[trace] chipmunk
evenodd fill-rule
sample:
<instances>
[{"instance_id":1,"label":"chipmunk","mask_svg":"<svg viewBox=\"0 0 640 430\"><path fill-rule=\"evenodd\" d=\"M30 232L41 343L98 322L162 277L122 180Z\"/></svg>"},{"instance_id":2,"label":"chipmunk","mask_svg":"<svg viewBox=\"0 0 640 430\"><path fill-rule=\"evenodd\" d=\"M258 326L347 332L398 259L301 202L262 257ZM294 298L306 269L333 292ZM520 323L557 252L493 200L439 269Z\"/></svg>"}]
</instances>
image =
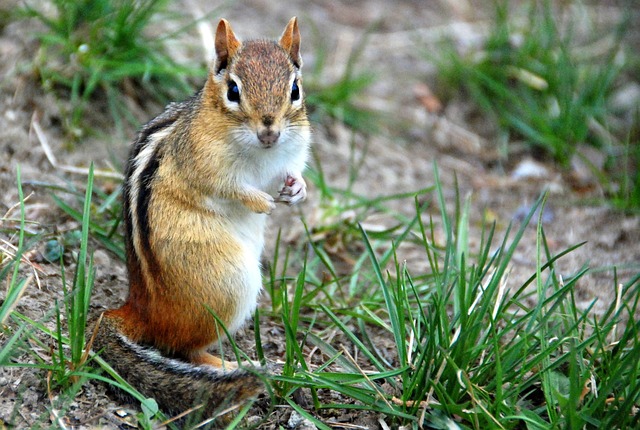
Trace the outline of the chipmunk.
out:
<instances>
[{"instance_id":1,"label":"chipmunk","mask_svg":"<svg viewBox=\"0 0 640 430\"><path fill-rule=\"evenodd\" d=\"M308 159L310 128L305 109L301 77L300 35L296 17L290 20L278 42L265 40L239 41L227 20L220 19L215 36L215 58L203 88L187 101L169 104L164 112L143 127L131 149L123 186L123 204L129 291L128 299L121 308L104 312L92 347L125 379L146 396L155 398L165 412L180 413L203 401L205 413L211 415L222 403L239 401L263 391L263 384L256 375L210 354L206 349L225 333L211 313L215 314L231 334L239 329L255 310L262 285L260 259L263 248L265 221L277 201L293 205L306 199L306 185L301 173Z\"/></svg>"}]
</instances>

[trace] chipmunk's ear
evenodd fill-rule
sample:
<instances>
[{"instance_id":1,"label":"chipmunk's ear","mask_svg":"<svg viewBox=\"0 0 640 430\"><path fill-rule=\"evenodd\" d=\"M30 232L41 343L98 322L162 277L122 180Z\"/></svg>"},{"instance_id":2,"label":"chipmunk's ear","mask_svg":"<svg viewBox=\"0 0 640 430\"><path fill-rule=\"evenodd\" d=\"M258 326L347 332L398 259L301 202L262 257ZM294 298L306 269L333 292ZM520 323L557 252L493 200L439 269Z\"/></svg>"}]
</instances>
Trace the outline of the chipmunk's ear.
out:
<instances>
[{"instance_id":1,"label":"chipmunk's ear","mask_svg":"<svg viewBox=\"0 0 640 430\"><path fill-rule=\"evenodd\" d=\"M300 34L298 26L297 17L292 17L279 40L279 45L288 53L295 66L299 69L302 65L302 60L300 54Z\"/></svg>"},{"instance_id":2,"label":"chipmunk's ear","mask_svg":"<svg viewBox=\"0 0 640 430\"><path fill-rule=\"evenodd\" d=\"M234 56L237 51L241 46L241 42L236 37L228 21L224 19L221 19L217 27L215 39L215 49L216 53L215 68L215 74L218 74L223 69L227 68L229 60Z\"/></svg>"}]
</instances>

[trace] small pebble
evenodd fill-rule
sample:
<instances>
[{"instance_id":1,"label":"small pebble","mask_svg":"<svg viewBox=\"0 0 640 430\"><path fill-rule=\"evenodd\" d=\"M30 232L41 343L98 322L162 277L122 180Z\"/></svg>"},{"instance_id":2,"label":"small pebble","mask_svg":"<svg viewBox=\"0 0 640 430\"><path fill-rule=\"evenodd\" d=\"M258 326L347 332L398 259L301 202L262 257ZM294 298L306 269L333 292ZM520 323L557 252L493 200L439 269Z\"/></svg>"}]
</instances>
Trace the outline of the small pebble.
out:
<instances>
[{"instance_id":1,"label":"small pebble","mask_svg":"<svg viewBox=\"0 0 640 430\"><path fill-rule=\"evenodd\" d=\"M300 414L296 411L293 411L287 423L287 427L291 429L302 430L317 430L317 427L309 420L305 418Z\"/></svg>"}]
</instances>

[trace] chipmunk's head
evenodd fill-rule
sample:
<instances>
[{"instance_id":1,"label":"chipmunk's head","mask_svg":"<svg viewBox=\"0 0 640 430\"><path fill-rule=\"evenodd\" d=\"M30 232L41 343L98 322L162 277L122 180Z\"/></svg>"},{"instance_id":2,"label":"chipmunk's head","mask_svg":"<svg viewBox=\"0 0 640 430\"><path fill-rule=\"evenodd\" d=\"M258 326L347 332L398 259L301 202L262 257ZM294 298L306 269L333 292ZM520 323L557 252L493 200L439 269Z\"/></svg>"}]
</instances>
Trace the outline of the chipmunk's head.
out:
<instances>
[{"instance_id":1,"label":"chipmunk's head","mask_svg":"<svg viewBox=\"0 0 640 430\"><path fill-rule=\"evenodd\" d=\"M216 30L215 43L216 58L210 76L215 84L216 92L208 95L217 99L216 107L224 112L226 117L232 124L233 139L242 145L266 149L278 146L285 142L300 137L302 127L309 127L303 102L303 93L300 70L302 63L300 52L300 35L296 17L290 20L278 42L266 40L255 40L242 43L236 37L227 20L221 19Z\"/></svg>"}]
</instances>

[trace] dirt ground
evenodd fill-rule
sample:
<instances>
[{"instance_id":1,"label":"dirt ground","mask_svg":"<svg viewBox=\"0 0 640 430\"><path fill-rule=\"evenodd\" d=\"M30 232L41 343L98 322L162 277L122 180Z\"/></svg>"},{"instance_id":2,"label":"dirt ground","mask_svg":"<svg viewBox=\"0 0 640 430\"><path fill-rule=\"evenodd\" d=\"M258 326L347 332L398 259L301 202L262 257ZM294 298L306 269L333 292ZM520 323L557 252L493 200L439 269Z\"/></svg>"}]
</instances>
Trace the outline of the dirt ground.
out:
<instances>
[{"instance_id":1,"label":"dirt ground","mask_svg":"<svg viewBox=\"0 0 640 430\"><path fill-rule=\"evenodd\" d=\"M305 69L311 70L316 60L313 47L323 44L329 54L324 78L328 83L340 76L350 53L367 29L371 32L356 67L375 72L376 80L359 102L380 112L384 122L382 133L355 135L343 125L335 123L315 124L313 150L321 162L329 184L345 186L354 147L357 158L366 153L354 191L370 197L422 189L434 184L433 161L437 163L449 203L454 199L454 175L462 196L471 195L472 219L471 247L479 243L482 216L496 221L498 238L512 221L516 223L544 189L550 191L543 224L553 253L585 241L584 245L559 261L558 271L567 278L585 266L595 269L576 284L576 295L584 308L596 300L593 311L596 316L615 298L614 266L620 283L640 272L640 217L615 212L601 199L603 191L587 170L578 166L568 173L548 161L536 159L524 149L516 150L503 159L496 150L495 130L470 114L470 107L459 97L447 103L440 114L429 114L421 98L426 84L437 93L435 69L426 54L447 36L470 48L478 44L487 28L486 12L473 1L341 1L335 0L279 2L248 0L226 4L218 16L227 17L240 37L277 36L293 14L300 18ZM29 63L37 48L31 22L10 23L0 31L0 213L4 214L17 204L16 166L20 166L26 194L31 194L26 205L29 231L55 234L78 226L58 209L40 183L64 184L69 180L81 186L87 178L81 174L70 174L52 165L32 125L35 117L60 165L87 166L91 160L102 170L123 162L134 130L126 137L111 135L107 125L69 150L61 126L66 105L40 89L29 72ZM54 417L45 409L56 401L47 397L43 372L20 368L4 368L0 370L0 421L20 427L49 426ZM100 385L87 384L65 415L64 422L75 428L127 428L136 406L117 403ZM100 247L95 254L97 273L93 303L96 308L116 307L126 297L126 274L121 260ZM35 320L50 314L53 301L61 298L59 266L41 263L37 272L40 281L31 285L20 303L19 310ZM517 287L535 271L535 227L528 230L513 260L509 282ZM279 209L273 218L266 249L266 260L273 253L274 234L280 226L289 241L300 239L304 228L296 212ZM266 323L262 327L266 355L275 360L282 353L279 327ZM610 2L593 5L593 15L603 22L616 22L618 9ZM428 267L424 257L408 247L399 249L414 274ZM290 410L278 410L260 428L289 428ZM212 9L208 1L186 0L177 2L174 7L205 14ZM318 211L317 190L312 189L303 211L312 222ZM378 428L377 417L342 417L360 428ZM11 220L2 218L0 236L3 242L16 243ZM412 198L393 203L396 209L409 215L415 211ZM203 52L192 48L184 56L200 62ZM184 39L193 46L201 46L197 31ZM629 39L640 47L638 26L630 32ZM438 221L440 208L434 202L427 211ZM374 216L366 221L372 224L389 222L383 217ZM18 2L0 0L0 11L12 6ZM47 359L49 351L34 346L41 358ZM250 329L238 338L253 339ZM143 112L149 119L160 111ZM25 265L25 274L35 270ZM41 250L41 242L33 250Z\"/></svg>"}]
</instances>

